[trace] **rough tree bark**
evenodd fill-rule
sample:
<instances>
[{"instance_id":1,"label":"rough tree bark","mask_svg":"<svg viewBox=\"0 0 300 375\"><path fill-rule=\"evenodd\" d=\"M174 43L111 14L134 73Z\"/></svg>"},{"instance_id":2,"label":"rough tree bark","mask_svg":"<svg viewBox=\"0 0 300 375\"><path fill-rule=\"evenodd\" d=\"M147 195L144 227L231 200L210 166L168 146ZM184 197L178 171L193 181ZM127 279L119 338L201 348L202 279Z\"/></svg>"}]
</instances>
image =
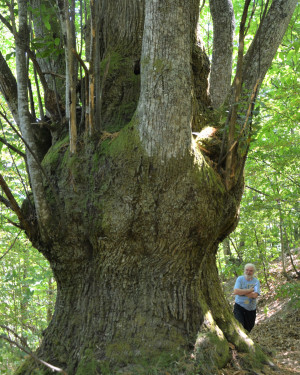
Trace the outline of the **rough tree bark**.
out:
<instances>
[{"instance_id":1,"label":"rough tree bark","mask_svg":"<svg viewBox=\"0 0 300 375\"><path fill-rule=\"evenodd\" d=\"M233 44L235 28L235 21L233 8L231 0L223 1L225 0L210 0L210 8L213 21L213 33L214 37L212 59L212 66L210 76L210 93L213 107L216 108L220 107L226 99L230 91L232 70L233 48Z\"/></svg>"},{"instance_id":2,"label":"rough tree bark","mask_svg":"<svg viewBox=\"0 0 300 375\"><path fill-rule=\"evenodd\" d=\"M100 70L101 130L78 129L76 149L70 151L68 126L65 120L59 122L56 116L48 126L52 136L52 144L39 166L33 156L36 140L31 136L26 95L26 74L23 63L26 51L21 33L22 27L26 36L26 2L19 0L19 38L17 38L18 91L2 89L15 84L6 71L0 72L0 88L14 112L17 94L19 126L32 151L28 152L27 163L35 204L34 222L28 220L27 233L33 244L50 262L58 287L55 312L36 356L63 369L70 375L115 373L117 368L135 365L135 372L142 363L156 363L163 355L171 361L185 351L195 350L194 366L199 373L212 374L229 360L229 343L233 343L239 351L248 353L243 359L254 367L261 365L265 357L234 319L220 287L215 259L218 244L236 227L243 188L243 169L246 156L241 139L237 136L237 147L229 151L235 162L235 174L229 188L226 184L225 158L217 165L222 146L209 150L193 141L192 132L213 125L226 137L226 129L220 129L219 116L214 114L208 89L209 62L202 45L196 35L199 1L163 0L117 1L103 0L95 3L99 13L99 35L95 35L99 49L93 62L100 61L100 67L90 67L88 73ZM296 0L274 0L246 56L243 66L242 109L247 112L254 85L261 81L270 64L296 5ZM228 80L231 63L228 55L225 70L215 69L225 88L217 95L217 79L212 79L214 95L223 101L228 89ZM29 358L18 371L19 375L31 375L38 364ZM224 17L218 1L210 0L215 23ZM223 3L231 26L233 21L232 4L227 0ZM214 43L218 46L223 37L216 32ZM230 26L225 29L229 45L232 32ZM244 124L236 123L238 136ZM222 50L216 47L213 53L222 54ZM57 1L60 10L65 2ZM41 368L41 373L47 374L47 368ZM249 126L243 129L249 136ZM257 69L257 55L261 65Z\"/></svg>"}]
</instances>

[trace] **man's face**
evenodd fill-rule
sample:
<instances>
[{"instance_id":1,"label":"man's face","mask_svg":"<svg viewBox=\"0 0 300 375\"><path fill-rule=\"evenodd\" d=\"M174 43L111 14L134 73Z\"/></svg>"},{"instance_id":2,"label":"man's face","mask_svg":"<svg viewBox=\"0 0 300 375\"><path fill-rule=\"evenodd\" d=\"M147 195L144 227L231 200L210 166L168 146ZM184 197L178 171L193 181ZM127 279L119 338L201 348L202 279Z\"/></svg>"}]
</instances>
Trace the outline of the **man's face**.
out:
<instances>
[{"instance_id":1,"label":"man's face","mask_svg":"<svg viewBox=\"0 0 300 375\"><path fill-rule=\"evenodd\" d=\"M251 280L252 279L254 274L254 270L253 267L246 267L245 270L245 276L247 280Z\"/></svg>"}]
</instances>

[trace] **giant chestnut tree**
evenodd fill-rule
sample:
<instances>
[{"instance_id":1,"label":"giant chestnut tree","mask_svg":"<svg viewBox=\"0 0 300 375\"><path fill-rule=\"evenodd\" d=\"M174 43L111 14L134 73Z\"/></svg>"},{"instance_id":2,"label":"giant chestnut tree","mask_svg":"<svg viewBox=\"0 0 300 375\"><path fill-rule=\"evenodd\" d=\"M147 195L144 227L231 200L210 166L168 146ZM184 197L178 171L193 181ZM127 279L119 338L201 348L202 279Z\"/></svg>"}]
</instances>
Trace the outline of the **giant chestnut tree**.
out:
<instances>
[{"instance_id":1,"label":"giant chestnut tree","mask_svg":"<svg viewBox=\"0 0 300 375\"><path fill-rule=\"evenodd\" d=\"M240 19L236 21L231 0L209 0L213 24L213 54L210 62L196 29L201 21L199 0L94 0L88 1L62 0L3 1L4 11L0 17L2 24L14 36L16 75L0 53L0 90L11 112L3 116L14 126L26 149L26 163L31 189L22 205L18 204L6 180L1 176L1 202L14 212L31 242L49 261L57 283L57 298L54 316L35 356L70 374L99 374L125 367L137 372L142 363L157 362L162 355L171 359L194 350L194 363L200 373L213 373L229 361L229 342L256 361L263 361L264 356L234 319L219 284L215 258L218 245L237 225L240 201L243 193L243 172L250 140L253 108L262 82L285 32L298 0L269 0L261 2L259 16L255 10L256 2L244 1ZM18 374L32 374L37 366L45 374L53 370L31 358L19 369ZM253 17L261 17L256 33L246 52L245 36ZM235 24L239 30L238 55L233 73L233 51ZM29 85L29 78L34 76L36 85Z\"/></svg>"}]
</instances>

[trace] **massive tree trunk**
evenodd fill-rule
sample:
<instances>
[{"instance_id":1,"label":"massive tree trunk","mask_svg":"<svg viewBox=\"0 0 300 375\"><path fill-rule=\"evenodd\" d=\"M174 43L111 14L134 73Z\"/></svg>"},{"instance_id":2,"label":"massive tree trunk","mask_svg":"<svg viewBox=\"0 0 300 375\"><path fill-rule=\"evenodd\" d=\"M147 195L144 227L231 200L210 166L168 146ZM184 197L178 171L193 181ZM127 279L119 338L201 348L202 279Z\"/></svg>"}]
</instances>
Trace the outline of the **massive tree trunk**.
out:
<instances>
[{"instance_id":1,"label":"massive tree trunk","mask_svg":"<svg viewBox=\"0 0 300 375\"><path fill-rule=\"evenodd\" d=\"M239 205L243 191L243 168L246 155L238 147L229 149L236 161L235 175L226 176L225 165L227 155L222 154L221 140L223 131L226 146L226 130L212 110L208 87L209 61L196 35L199 1L122 1L101 0L93 5L99 20L99 28L90 21L91 49L97 47L92 64L101 63L88 69L91 76L100 69L101 77L96 93L102 98L97 102L101 111L98 125L89 123L88 128L78 127L76 148L70 149L68 125L55 119L49 127L54 142L39 165L33 157L35 143L30 134L30 123L24 95L24 71L18 70L19 93L19 126L29 145L28 166L35 202L35 221L28 224L26 231L33 244L49 261L57 282L57 299L54 315L36 355L45 361L64 369L69 375L115 373L117 368L135 365L135 372L144 363L157 363L162 356L169 357L170 361L193 349L195 353L194 365L205 374L213 373L229 360L229 343L233 343L237 348L262 361L263 355L234 320L219 284L215 258L218 245L237 225ZM216 148L208 149L209 145L193 140L192 131L200 131L210 124L217 128ZM294 0L285 1L273 1L286 28L296 3ZM248 82L242 97L250 98L257 80L262 80L260 72L254 71L249 56L244 71L257 76ZM227 82L215 103L218 107L228 92L228 77L232 61L231 59L219 77ZM267 68L274 57L261 50L261 43L254 41L252 57L259 53ZM19 375L31 374L38 363L29 359L19 371ZM26 49L19 34L17 41L18 64L22 64ZM19 0L20 30L26 23L24 1ZM277 46L283 35L282 28L275 36ZM90 111L96 101L89 97ZM62 9L65 3L57 0L58 7ZM213 16L217 20L218 11L216 5ZM52 372L43 366L43 373ZM211 0L212 7L219 2ZM227 34L233 34L231 25ZM6 78L0 75L0 84ZM246 112L252 103L246 103ZM238 135L237 145L242 146ZM224 182L230 177L230 185ZM226 11L233 12L230 5Z\"/></svg>"}]
</instances>

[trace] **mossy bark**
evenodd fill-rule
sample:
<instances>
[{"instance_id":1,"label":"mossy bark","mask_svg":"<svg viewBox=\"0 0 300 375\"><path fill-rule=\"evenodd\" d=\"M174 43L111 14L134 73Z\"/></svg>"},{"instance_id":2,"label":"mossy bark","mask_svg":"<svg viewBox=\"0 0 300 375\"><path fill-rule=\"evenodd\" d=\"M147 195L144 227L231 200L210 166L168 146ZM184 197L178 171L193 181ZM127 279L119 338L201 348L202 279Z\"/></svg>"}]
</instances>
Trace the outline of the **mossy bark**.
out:
<instances>
[{"instance_id":1,"label":"mossy bark","mask_svg":"<svg viewBox=\"0 0 300 375\"><path fill-rule=\"evenodd\" d=\"M191 135L192 126L199 130L213 120L210 111L210 100L207 93L208 59L200 45L196 45L194 32L199 1L192 0L189 8L179 0L166 0L168 7L162 7L160 2L148 0L145 8L148 13L142 49L143 24L134 18L135 14L143 15L143 2L127 2L102 0L102 5L107 18L102 20L100 34L103 100L101 111L101 132L90 135L86 131L79 132L76 154L69 153L67 129L60 132L42 162L45 175L43 186L51 220L39 224L40 232L31 240L50 262L57 284L57 298L55 312L36 355L45 361L62 368L70 375L117 373L116 369L134 365L140 368L143 364L156 362L163 356L168 362L196 349L194 367L207 375L225 364L229 358L228 342L234 343L240 350L257 355L252 342L234 320L220 287L215 261L218 244L235 228L238 220L238 209L243 190L243 178L241 173L230 191L226 190L223 177L213 161L199 150ZM124 29L109 21L118 8L123 9L125 2L130 10L124 20ZM32 375L37 364L30 360L18 371L18 375ZM139 58L142 78L140 83L137 62ZM173 39L180 43L180 54ZM170 30L165 30L166 25L174 25ZM182 92L190 96L182 100ZM51 373L51 370L43 369L42 373Z\"/></svg>"},{"instance_id":2,"label":"mossy bark","mask_svg":"<svg viewBox=\"0 0 300 375\"><path fill-rule=\"evenodd\" d=\"M228 359L228 341L238 343L243 350L249 351L252 344L245 344L247 337L241 338L220 288L214 257L219 242L235 226L237 219L237 209L242 189L229 193L225 190L222 180L196 149L180 160L171 160L166 164L159 166L156 159L146 155L139 141L137 122L133 120L114 138L92 144L91 140L82 143L82 147L73 157L64 145L67 139L52 147L44 160L43 165L59 188L65 216L57 224L56 236L37 246L49 260L57 282L58 290L55 312L37 354L40 358L63 369L69 374L82 374L89 369L89 374L114 373L115 369L132 364L150 363L153 359L169 353L170 358L178 358L184 351L191 351L196 341L196 360L201 363L209 346L212 350L209 355L212 370L225 364ZM32 374L36 363L26 364L17 374ZM49 201L56 208L49 190Z\"/></svg>"}]
</instances>

